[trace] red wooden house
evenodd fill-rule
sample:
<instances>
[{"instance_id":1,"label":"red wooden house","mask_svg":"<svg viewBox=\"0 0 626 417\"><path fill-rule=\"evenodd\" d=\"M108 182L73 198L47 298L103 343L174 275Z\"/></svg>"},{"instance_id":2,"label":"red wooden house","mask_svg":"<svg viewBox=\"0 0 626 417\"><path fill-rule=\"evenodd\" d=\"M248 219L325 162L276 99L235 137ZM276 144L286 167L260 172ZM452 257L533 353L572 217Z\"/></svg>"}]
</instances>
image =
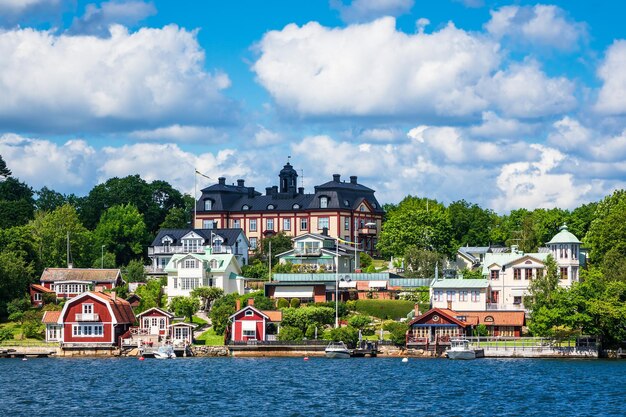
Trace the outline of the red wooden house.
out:
<instances>
[{"instance_id":1,"label":"red wooden house","mask_svg":"<svg viewBox=\"0 0 626 417\"><path fill-rule=\"evenodd\" d=\"M116 297L115 293L107 293L91 291L79 295L67 301L62 310L57 323L62 326L61 340L64 345L111 346L118 345L120 336L128 331L135 321L135 316L129 303L125 300Z\"/></svg>"},{"instance_id":2,"label":"red wooden house","mask_svg":"<svg viewBox=\"0 0 626 417\"><path fill-rule=\"evenodd\" d=\"M29 288L29 292L31 304L35 307L42 307L44 304L44 294L48 293L51 294L55 294L54 291L41 285L37 284L31 284Z\"/></svg>"},{"instance_id":3,"label":"red wooden house","mask_svg":"<svg viewBox=\"0 0 626 417\"><path fill-rule=\"evenodd\" d=\"M429 347L431 344L437 346L450 344L450 338L467 335L471 329L470 324L458 318L459 313L449 309L433 308L425 313L416 317L408 323L409 329L407 333L406 341L407 347Z\"/></svg>"},{"instance_id":4,"label":"red wooden house","mask_svg":"<svg viewBox=\"0 0 626 417\"><path fill-rule=\"evenodd\" d=\"M123 284L120 269L95 269L73 268L46 268L42 273L40 280L40 285L57 293L57 298L70 298L87 291L102 289L114 289L115 287Z\"/></svg>"},{"instance_id":5,"label":"red wooden house","mask_svg":"<svg viewBox=\"0 0 626 417\"><path fill-rule=\"evenodd\" d=\"M230 316L231 323L230 334L230 341L236 342L259 341L275 340L275 333L278 329L278 325L282 320L282 311L263 311L259 310L253 306L254 300L250 299L247 306L241 309L237 300L237 312Z\"/></svg>"},{"instance_id":6,"label":"red wooden house","mask_svg":"<svg viewBox=\"0 0 626 417\"><path fill-rule=\"evenodd\" d=\"M168 329L174 316L173 314L156 307L153 307L137 315L140 330L141 328L145 332L141 334L147 334L164 338L168 333Z\"/></svg>"}]
</instances>

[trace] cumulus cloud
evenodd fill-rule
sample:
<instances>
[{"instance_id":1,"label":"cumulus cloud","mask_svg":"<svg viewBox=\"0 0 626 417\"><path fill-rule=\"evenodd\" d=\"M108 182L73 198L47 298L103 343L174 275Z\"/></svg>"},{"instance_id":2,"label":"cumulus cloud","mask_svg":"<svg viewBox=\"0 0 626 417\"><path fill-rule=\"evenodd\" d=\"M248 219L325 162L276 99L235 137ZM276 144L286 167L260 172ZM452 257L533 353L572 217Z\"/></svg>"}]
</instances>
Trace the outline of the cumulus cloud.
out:
<instances>
[{"instance_id":1,"label":"cumulus cloud","mask_svg":"<svg viewBox=\"0 0 626 417\"><path fill-rule=\"evenodd\" d=\"M269 31L257 46L260 56L253 66L258 82L265 87L284 111L310 117L363 116L411 116L460 117L480 113L488 103L475 91L477 83L496 69L500 61L497 43L458 29L451 24L432 34L420 33L409 35L395 30L395 19L388 17L365 24L352 25L345 28L330 29L313 22L300 27L292 23L280 31Z\"/></svg>"},{"instance_id":2,"label":"cumulus cloud","mask_svg":"<svg viewBox=\"0 0 626 417\"><path fill-rule=\"evenodd\" d=\"M526 136L538 130L539 126L536 124L525 123L513 118L505 118L501 117L496 113L492 111L487 111L482 113L482 123L479 125L471 126L468 130L471 135L481 138L514 138Z\"/></svg>"},{"instance_id":3,"label":"cumulus cloud","mask_svg":"<svg viewBox=\"0 0 626 417\"><path fill-rule=\"evenodd\" d=\"M256 145L261 146L265 146L274 145L282 142L283 138L281 134L272 131L268 129L263 126L259 125L257 131L254 135L254 141Z\"/></svg>"},{"instance_id":4,"label":"cumulus cloud","mask_svg":"<svg viewBox=\"0 0 626 417\"><path fill-rule=\"evenodd\" d=\"M539 5L532 6L505 6L499 9L490 11L491 19L485 26L486 30L495 37L499 39L506 38L516 43L542 47L547 47L565 51L575 50L586 37L586 28L584 24L570 20L563 9L553 5Z\"/></svg>"},{"instance_id":5,"label":"cumulus cloud","mask_svg":"<svg viewBox=\"0 0 626 417\"><path fill-rule=\"evenodd\" d=\"M139 140L156 141L192 142L210 144L221 143L229 138L226 134L212 127L202 126L183 126L176 124L170 126L149 130L140 130L132 132L130 136Z\"/></svg>"},{"instance_id":6,"label":"cumulus cloud","mask_svg":"<svg viewBox=\"0 0 626 417\"><path fill-rule=\"evenodd\" d=\"M156 9L153 4L141 1L126 1L116 0L101 3L100 6L93 4L87 4L83 17L75 17L68 33L100 36L102 37L109 36L109 26L115 23L129 27L156 13Z\"/></svg>"},{"instance_id":7,"label":"cumulus cloud","mask_svg":"<svg viewBox=\"0 0 626 417\"><path fill-rule=\"evenodd\" d=\"M0 129L9 130L58 132L77 131L110 131L150 129L176 124L187 125L206 125L227 123L233 121L235 111L233 103L224 97L223 90L230 86L230 78L222 72L207 73L204 68L204 54L197 41L195 33L173 25L158 29L144 29L131 33L122 26L111 26L111 38L105 39L88 36L56 36L49 32L25 29L0 32L0 96L5 97L0 102Z\"/></svg>"},{"instance_id":8,"label":"cumulus cloud","mask_svg":"<svg viewBox=\"0 0 626 417\"><path fill-rule=\"evenodd\" d=\"M553 123L552 129L547 138L547 143L556 148L566 151L574 151L578 149L582 149L588 145L592 138L592 132L577 120L567 116Z\"/></svg>"},{"instance_id":9,"label":"cumulus cloud","mask_svg":"<svg viewBox=\"0 0 626 417\"><path fill-rule=\"evenodd\" d=\"M536 60L519 64L512 64L509 69L499 71L491 78L482 82L482 90L484 95L488 100L499 108L502 113L508 116L523 118L531 118L559 114L572 110L578 102L574 96L574 84L565 77L549 78L541 70Z\"/></svg>"},{"instance_id":10,"label":"cumulus cloud","mask_svg":"<svg viewBox=\"0 0 626 417\"><path fill-rule=\"evenodd\" d=\"M557 150L533 143L531 147L540 153L540 158L534 161L516 162L502 166L496 184L501 194L494 202L494 208L498 211L506 211L520 207L531 208L575 207L580 204L585 196L591 189L590 185L576 184L572 173L557 173L558 169L566 163L566 156Z\"/></svg>"},{"instance_id":11,"label":"cumulus cloud","mask_svg":"<svg viewBox=\"0 0 626 417\"><path fill-rule=\"evenodd\" d=\"M351 0L349 4L344 4L343 0L330 0L331 7L339 11L343 21L351 23L354 22L362 22L372 20L384 16L392 16L396 17L409 12L414 4L414 0Z\"/></svg>"},{"instance_id":12,"label":"cumulus cloud","mask_svg":"<svg viewBox=\"0 0 626 417\"><path fill-rule=\"evenodd\" d=\"M0 26L12 26L25 21L30 21L37 22L51 20L57 20L60 16L62 11L65 7L62 0L2 0L0 3Z\"/></svg>"},{"instance_id":13,"label":"cumulus cloud","mask_svg":"<svg viewBox=\"0 0 626 417\"><path fill-rule=\"evenodd\" d=\"M621 115L626 113L626 40L617 40L608 49L604 60L601 64L598 70L598 76L603 82L602 86L599 92L595 108L598 112L613 115Z\"/></svg>"}]
</instances>

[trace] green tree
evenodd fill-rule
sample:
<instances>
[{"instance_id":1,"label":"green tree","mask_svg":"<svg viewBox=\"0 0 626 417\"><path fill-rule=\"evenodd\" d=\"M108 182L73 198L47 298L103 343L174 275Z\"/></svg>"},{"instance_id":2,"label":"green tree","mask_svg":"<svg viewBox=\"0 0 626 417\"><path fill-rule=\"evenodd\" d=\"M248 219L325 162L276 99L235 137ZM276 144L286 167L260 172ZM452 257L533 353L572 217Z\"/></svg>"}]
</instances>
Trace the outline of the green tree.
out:
<instances>
[{"instance_id":1,"label":"green tree","mask_svg":"<svg viewBox=\"0 0 626 417\"><path fill-rule=\"evenodd\" d=\"M371 323L371 319L369 316L356 314L348 319L348 325L352 327L362 331L366 330L370 327Z\"/></svg>"},{"instance_id":2,"label":"green tree","mask_svg":"<svg viewBox=\"0 0 626 417\"><path fill-rule=\"evenodd\" d=\"M127 282L145 282L146 278L145 267L143 262L138 260L131 260L126 267L122 268L123 279Z\"/></svg>"},{"instance_id":3,"label":"green tree","mask_svg":"<svg viewBox=\"0 0 626 417\"><path fill-rule=\"evenodd\" d=\"M200 300L201 309L205 311L209 311L213 302L220 298L224 296L224 292L221 288L215 287L198 287L193 289L191 293L191 297L198 297Z\"/></svg>"},{"instance_id":4,"label":"green tree","mask_svg":"<svg viewBox=\"0 0 626 417\"><path fill-rule=\"evenodd\" d=\"M263 290L252 292L239 296L241 306L245 306L248 305L250 299L252 299L254 303L254 307L260 310L273 310L275 305L273 300L268 297L264 296Z\"/></svg>"},{"instance_id":5,"label":"green tree","mask_svg":"<svg viewBox=\"0 0 626 417\"><path fill-rule=\"evenodd\" d=\"M307 307L293 308L284 308L282 325L298 328L304 334L310 325L314 325L321 327L324 325L329 325L334 323L335 315L334 309L328 307L306 306Z\"/></svg>"},{"instance_id":6,"label":"green tree","mask_svg":"<svg viewBox=\"0 0 626 417\"><path fill-rule=\"evenodd\" d=\"M162 292L162 283L158 280L150 280L144 285L140 285L135 292L141 299L139 307L137 312L141 312L149 309L155 307L163 307L161 302L163 293Z\"/></svg>"},{"instance_id":7,"label":"green tree","mask_svg":"<svg viewBox=\"0 0 626 417\"><path fill-rule=\"evenodd\" d=\"M328 340L337 341L343 341L347 346L352 348L355 347L358 341L358 329L350 326L344 326L346 327L341 327L330 329L325 336Z\"/></svg>"},{"instance_id":8,"label":"green tree","mask_svg":"<svg viewBox=\"0 0 626 417\"><path fill-rule=\"evenodd\" d=\"M197 297L191 297L177 296L172 298L169 305L169 309L174 312L178 315L183 316L188 318L190 323L193 321L193 315L200 309L200 303Z\"/></svg>"},{"instance_id":9,"label":"green tree","mask_svg":"<svg viewBox=\"0 0 626 417\"><path fill-rule=\"evenodd\" d=\"M367 269L371 266L373 266L373 260L371 256L364 252L360 252L359 255L359 268L363 270Z\"/></svg>"},{"instance_id":10,"label":"green tree","mask_svg":"<svg viewBox=\"0 0 626 417\"><path fill-rule=\"evenodd\" d=\"M590 249L590 262L595 265L600 265L603 261L605 256L610 250L614 250L620 253L626 253L626 191L620 190L614 192L612 196L607 196L604 200L599 203L595 212L595 219L592 221L586 236L583 240L584 245Z\"/></svg>"},{"instance_id":11,"label":"green tree","mask_svg":"<svg viewBox=\"0 0 626 417\"><path fill-rule=\"evenodd\" d=\"M64 205L69 204L73 205L73 202L77 202L77 197L72 194L68 196L66 196L60 193L50 189L44 186L38 191L36 191L37 198L35 202L37 212L38 211L44 211L51 212Z\"/></svg>"},{"instance_id":12,"label":"green tree","mask_svg":"<svg viewBox=\"0 0 626 417\"><path fill-rule=\"evenodd\" d=\"M115 253L117 265L126 265L133 259L141 259L143 253L143 249L148 243L148 236L142 216L134 205L127 204L122 206L114 206L105 211L94 232L96 239L101 245L105 245L106 250Z\"/></svg>"},{"instance_id":13,"label":"green tree","mask_svg":"<svg viewBox=\"0 0 626 417\"><path fill-rule=\"evenodd\" d=\"M395 344L399 346L404 346L406 343L406 333L408 330L408 325L405 323L393 321L386 321L383 325L383 329L391 334L390 335L391 341Z\"/></svg>"},{"instance_id":14,"label":"green tree","mask_svg":"<svg viewBox=\"0 0 626 417\"><path fill-rule=\"evenodd\" d=\"M478 205L469 203L464 200L460 200L452 203L447 208L451 224L452 234L451 236L454 240L454 246L457 247L469 245L470 246L488 246L491 241L490 233L495 224L496 214L492 211L483 209Z\"/></svg>"},{"instance_id":15,"label":"green tree","mask_svg":"<svg viewBox=\"0 0 626 417\"><path fill-rule=\"evenodd\" d=\"M278 254L291 250L293 247L293 243L291 237L282 232L276 234L263 239L262 241L260 254L262 261L267 262L269 254L269 248L271 242L272 265L277 265L279 260L277 257Z\"/></svg>"},{"instance_id":16,"label":"green tree","mask_svg":"<svg viewBox=\"0 0 626 417\"><path fill-rule=\"evenodd\" d=\"M482 279L483 277L481 269L471 270L467 268L465 268L459 272L462 274L463 279Z\"/></svg>"},{"instance_id":17,"label":"green tree","mask_svg":"<svg viewBox=\"0 0 626 417\"><path fill-rule=\"evenodd\" d=\"M34 214L35 203L32 189L27 185L12 177L9 177L0 182L0 228L10 228L16 226L23 225L33 218Z\"/></svg>"},{"instance_id":18,"label":"green tree","mask_svg":"<svg viewBox=\"0 0 626 417\"><path fill-rule=\"evenodd\" d=\"M5 179L11 176L12 174L11 170L9 169L8 168L4 160L0 154L0 177L2 177Z\"/></svg>"},{"instance_id":19,"label":"green tree","mask_svg":"<svg viewBox=\"0 0 626 417\"><path fill-rule=\"evenodd\" d=\"M387 219L382 228L377 246L377 250L385 257L396 256L403 256L408 247L413 246L425 250L430 250L451 256L456 252L451 238L452 230L448 213L443 205L431 200L408 196L391 212L387 214Z\"/></svg>"},{"instance_id":20,"label":"green tree","mask_svg":"<svg viewBox=\"0 0 626 417\"><path fill-rule=\"evenodd\" d=\"M6 317L7 313L7 304L9 301L22 296L28 289L28 285L34 281L34 273L32 265L28 264L22 259L18 253L3 250L0 254L0 317Z\"/></svg>"},{"instance_id":21,"label":"green tree","mask_svg":"<svg viewBox=\"0 0 626 417\"><path fill-rule=\"evenodd\" d=\"M186 208L180 207L172 207L168 212L165 217L163 222L159 227L163 229L167 228L176 229L182 229L190 227L190 217L189 213Z\"/></svg>"},{"instance_id":22,"label":"green tree","mask_svg":"<svg viewBox=\"0 0 626 417\"><path fill-rule=\"evenodd\" d=\"M94 253L94 246L92 233L83 226L74 207L66 204L50 212L38 212L34 220L29 223L29 228L38 251L40 260L45 267L66 267L68 258L73 265L79 267L88 267L92 264ZM68 257L68 236L70 252Z\"/></svg>"},{"instance_id":23,"label":"green tree","mask_svg":"<svg viewBox=\"0 0 626 417\"><path fill-rule=\"evenodd\" d=\"M236 299L238 298L238 294L229 294L216 300L212 308L211 309L210 316L213 328L216 334L222 335L229 324L229 317L235 313L235 309Z\"/></svg>"},{"instance_id":24,"label":"green tree","mask_svg":"<svg viewBox=\"0 0 626 417\"><path fill-rule=\"evenodd\" d=\"M408 246L404 254L404 258L406 271L405 275L408 277L429 278L435 277L435 273L436 265L438 265L441 272L443 268L444 257L443 255L433 251L420 249L415 246Z\"/></svg>"},{"instance_id":25,"label":"green tree","mask_svg":"<svg viewBox=\"0 0 626 417\"><path fill-rule=\"evenodd\" d=\"M528 294L524 298L524 305L530 312L530 319L529 329L535 336L549 336L551 330L554 325L558 325L558 317L563 312L555 310L556 300L563 298L562 289L558 287L559 279L559 272L557 263L551 255L548 255L545 264L545 271L544 275L533 280L528 287Z\"/></svg>"},{"instance_id":26,"label":"green tree","mask_svg":"<svg viewBox=\"0 0 626 417\"><path fill-rule=\"evenodd\" d=\"M278 335L278 339L281 341L298 341L303 340L304 332L299 328L289 326L281 327L280 332Z\"/></svg>"},{"instance_id":27,"label":"green tree","mask_svg":"<svg viewBox=\"0 0 626 417\"><path fill-rule=\"evenodd\" d=\"M253 259L251 264L245 265L242 268L242 275L247 278L253 278L261 280L268 280L268 265L260 260L261 259L255 258L257 259Z\"/></svg>"}]
</instances>

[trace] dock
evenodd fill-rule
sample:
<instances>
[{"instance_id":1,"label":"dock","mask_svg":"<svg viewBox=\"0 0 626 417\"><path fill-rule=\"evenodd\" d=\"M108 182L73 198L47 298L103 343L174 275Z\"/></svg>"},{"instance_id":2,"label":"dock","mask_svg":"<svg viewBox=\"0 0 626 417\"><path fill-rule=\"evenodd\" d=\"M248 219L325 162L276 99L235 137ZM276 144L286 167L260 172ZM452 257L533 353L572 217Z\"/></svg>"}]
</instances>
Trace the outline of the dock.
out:
<instances>
[{"instance_id":1,"label":"dock","mask_svg":"<svg viewBox=\"0 0 626 417\"><path fill-rule=\"evenodd\" d=\"M0 358L33 358L54 356L58 353L56 348L46 347L24 347L17 346L13 347L4 347L0 348Z\"/></svg>"},{"instance_id":2,"label":"dock","mask_svg":"<svg viewBox=\"0 0 626 417\"><path fill-rule=\"evenodd\" d=\"M368 341L362 340L356 348L351 350L351 357L363 357L367 356L371 357L375 357L379 354L378 347L378 343L374 341Z\"/></svg>"}]
</instances>

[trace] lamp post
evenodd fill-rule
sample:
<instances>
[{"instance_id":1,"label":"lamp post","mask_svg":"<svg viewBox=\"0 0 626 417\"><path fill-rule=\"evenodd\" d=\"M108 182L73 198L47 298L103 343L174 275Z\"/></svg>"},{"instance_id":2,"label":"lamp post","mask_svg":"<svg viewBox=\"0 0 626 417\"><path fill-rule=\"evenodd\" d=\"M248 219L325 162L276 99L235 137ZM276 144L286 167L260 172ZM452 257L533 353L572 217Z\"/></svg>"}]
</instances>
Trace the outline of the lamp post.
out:
<instances>
[{"instance_id":1,"label":"lamp post","mask_svg":"<svg viewBox=\"0 0 626 417\"><path fill-rule=\"evenodd\" d=\"M101 245L101 269L105 269L103 268L104 264L104 249L106 245Z\"/></svg>"},{"instance_id":2,"label":"lamp post","mask_svg":"<svg viewBox=\"0 0 626 417\"><path fill-rule=\"evenodd\" d=\"M338 311L338 293L339 277L338 273L339 265L339 255L338 250L339 242L339 238L336 238L336 263L335 268L336 266L335 277L336 281L335 294L335 328L339 328Z\"/></svg>"}]
</instances>

